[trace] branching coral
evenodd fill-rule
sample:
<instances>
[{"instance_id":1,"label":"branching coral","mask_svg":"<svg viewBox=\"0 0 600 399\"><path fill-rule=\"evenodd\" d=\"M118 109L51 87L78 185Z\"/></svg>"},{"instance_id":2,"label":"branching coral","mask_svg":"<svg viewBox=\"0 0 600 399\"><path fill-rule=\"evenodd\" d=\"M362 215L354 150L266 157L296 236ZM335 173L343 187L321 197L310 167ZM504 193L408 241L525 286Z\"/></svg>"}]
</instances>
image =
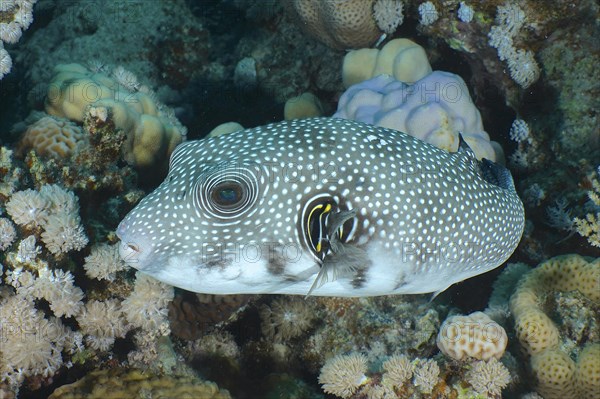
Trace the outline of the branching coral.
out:
<instances>
[{"instance_id":1,"label":"branching coral","mask_svg":"<svg viewBox=\"0 0 600 399\"><path fill-rule=\"evenodd\" d=\"M419 391L425 394L430 394L439 380L440 370L439 366L435 360L431 359L417 359L413 362L414 368L413 384L417 387Z\"/></svg>"},{"instance_id":2,"label":"branching coral","mask_svg":"<svg viewBox=\"0 0 600 399\"><path fill-rule=\"evenodd\" d=\"M123 301L122 306L122 310L128 320L134 327L138 327L144 330L155 330L164 324L168 325L167 314L168 316L168 303L173 299L174 295L173 287L152 278L142 273L137 272L134 290L130 296Z\"/></svg>"},{"instance_id":3,"label":"branching coral","mask_svg":"<svg viewBox=\"0 0 600 399\"><path fill-rule=\"evenodd\" d=\"M3 329L2 342L0 349L0 380L8 382L11 386L18 386L25 377L35 375L52 376L63 363L61 354L73 341L69 336L73 334L69 328L63 326L59 319L54 317L45 318L43 312L36 309L31 301L20 295L13 295L0 301L0 323Z\"/></svg>"},{"instance_id":4,"label":"branching coral","mask_svg":"<svg viewBox=\"0 0 600 399\"><path fill-rule=\"evenodd\" d=\"M85 262L83 266L88 276L92 278L113 281L117 272L125 269L127 266L120 257L118 253L118 244L111 245L105 244L99 244L92 247L91 253L85 258Z\"/></svg>"},{"instance_id":5,"label":"branching coral","mask_svg":"<svg viewBox=\"0 0 600 399\"><path fill-rule=\"evenodd\" d=\"M498 50L499 60L507 62L513 80L524 88L531 86L539 78L540 72L539 67L533 56L532 51L521 49L516 49L513 44L513 39L525 22L526 18L524 11L520 8L518 4L509 2L497 7L496 21L497 25L492 27L488 36L490 45Z\"/></svg>"},{"instance_id":6,"label":"branching coral","mask_svg":"<svg viewBox=\"0 0 600 399\"><path fill-rule=\"evenodd\" d=\"M12 65L12 61L9 54L4 48L3 43L13 44L19 41L24 30L28 29L33 21L33 7L37 0L2 0L0 3L0 80L11 71Z\"/></svg>"},{"instance_id":7,"label":"branching coral","mask_svg":"<svg viewBox=\"0 0 600 399\"><path fill-rule=\"evenodd\" d=\"M342 398L348 398L352 396L361 385L365 384L368 380L365 374L367 370L367 360L366 356L356 353L348 355L339 355L334 357L327 361L321 370L319 377L319 381L324 391Z\"/></svg>"},{"instance_id":8,"label":"branching coral","mask_svg":"<svg viewBox=\"0 0 600 399\"><path fill-rule=\"evenodd\" d=\"M40 236L49 251L56 255L74 250L81 250L88 242L79 215L79 209L77 197L71 192L63 189L57 185L43 185L39 192L31 189L20 191L12 195L6 206L8 213L17 224L24 226L41 226L44 230Z\"/></svg>"},{"instance_id":9,"label":"branching coral","mask_svg":"<svg viewBox=\"0 0 600 399\"><path fill-rule=\"evenodd\" d=\"M575 228L580 235L587 238L589 243L593 246L600 247L600 212L594 213L589 213L583 218L577 218L573 219L575 226ZM596 207L600 207L600 183L596 178L592 178L592 190L587 193L590 200Z\"/></svg>"},{"instance_id":10,"label":"branching coral","mask_svg":"<svg viewBox=\"0 0 600 399\"><path fill-rule=\"evenodd\" d=\"M94 349L104 350L108 350L114 342L115 338L124 336L128 329L124 318L121 311L121 307L118 301L113 299L104 301L89 301L84 307L77 319L79 325L83 333L87 335L86 340L87 344Z\"/></svg>"},{"instance_id":11,"label":"branching coral","mask_svg":"<svg viewBox=\"0 0 600 399\"><path fill-rule=\"evenodd\" d=\"M483 395L488 395L492 397L499 397L502 391L510 383L511 379L508 369L499 361L493 358L488 361L478 361L474 362L470 369L466 374L465 380L470 383L475 391Z\"/></svg>"}]
</instances>

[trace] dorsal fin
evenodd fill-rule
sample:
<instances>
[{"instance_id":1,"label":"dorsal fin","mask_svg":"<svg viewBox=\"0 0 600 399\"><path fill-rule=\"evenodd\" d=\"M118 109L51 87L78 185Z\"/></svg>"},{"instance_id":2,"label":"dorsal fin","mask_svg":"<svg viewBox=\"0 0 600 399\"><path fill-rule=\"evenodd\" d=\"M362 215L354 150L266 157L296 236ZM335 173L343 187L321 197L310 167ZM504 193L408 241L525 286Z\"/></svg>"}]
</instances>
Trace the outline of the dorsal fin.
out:
<instances>
[{"instance_id":1,"label":"dorsal fin","mask_svg":"<svg viewBox=\"0 0 600 399\"><path fill-rule=\"evenodd\" d=\"M477 157L476 156L474 152L470 147L466 141L465 141L461 132L458 133L459 139L459 144L457 152L460 154L464 154L471 158L475 159Z\"/></svg>"},{"instance_id":2,"label":"dorsal fin","mask_svg":"<svg viewBox=\"0 0 600 399\"><path fill-rule=\"evenodd\" d=\"M493 184L497 186L511 191L515 191L514 183L510 171L501 165L484 158L479 162L480 172L484 180L491 184Z\"/></svg>"}]
</instances>

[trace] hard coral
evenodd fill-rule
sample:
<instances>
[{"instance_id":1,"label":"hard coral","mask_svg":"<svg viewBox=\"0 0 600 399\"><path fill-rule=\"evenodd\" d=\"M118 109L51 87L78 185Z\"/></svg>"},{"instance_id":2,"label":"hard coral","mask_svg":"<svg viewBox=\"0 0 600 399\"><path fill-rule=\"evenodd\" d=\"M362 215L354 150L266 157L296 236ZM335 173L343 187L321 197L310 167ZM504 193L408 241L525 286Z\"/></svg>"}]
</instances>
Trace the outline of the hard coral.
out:
<instances>
[{"instance_id":1,"label":"hard coral","mask_svg":"<svg viewBox=\"0 0 600 399\"><path fill-rule=\"evenodd\" d=\"M580 351L575 362L571 359L571 354L564 350L574 345L564 345L567 336L549 316L557 310L547 310L544 305L552 294L577 291L587 299L588 305L597 307L600 303L600 260L589 261L578 255L565 255L550 259L528 273L521 281L510 299L510 307L515 319L516 334L522 347L531 355L530 365L537 382L539 392L547 399L574 399L584 397L597 397L597 379L592 378L589 384L577 382L577 375L586 375L591 370L597 369L589 365L589 352L594 353L596 342L592 343L592 349L585 348ZM575 356L578 349L575 345Z\"/></svg>"},{"instance_id":2,"label":"hard coral","mask_svg":"<svg viewBox=\"0 0 600 399\"><path fill-rule=\"evenodd\" d=\"M127 138L122 152L126 161L139 168L145 168L157 163L164 162L173 150L186 137L186 130L174 116L173 112L158 102L148 88L139 85L132 75L121 68L116 68L111 78L101 72L94 72L79 64L62 64L55 67L55 76L49 85L45 101L46 112L51 115L65 118L81 123L89 112L104 122L111 120L116 128L123 130Z\"/></svg>"},{"instance_id":3,"label":"hard coral","mask_svg":"<svg viewBox=\"0 0 600 399\"><path fill-rule=\"evenodd\" d=\"M348 52L344 58L342 70L342 80L346 88L353 85L375 77L382 74L391 75L397 80L408 84L413 83L423 78L432 72L425 50L418 44L408 39L402 38L389 41L380 50L376 49L361 49Z\"/></svg>"},{"instance_id":4,"label":"hard coral","mask_svg":"<svg viewBox=\"0 0 600 399\"><path fill-rule=\"evenodd\" d=\"M459 141L458 137L459 131L477 157L497 161L501 158L483 127L481 116L470 96L467 86L460 76L447 72L435 71L411 85L397 80L387 75L381 75L350 87L341 97L334 117L354 120L401 131L453 153L458 150Z\"/></svg>"},{"instance_id":5,"label":"hard coral","mask_svg":"<svg viewBox=\"0 0 600 399\"><path fill-rule=\"evenodd\" d=\"M69 158L76 150L84 145L86 140L85 136L81 128L67 119L46 116L40 119L28 127L19 144L20 151L32 149L36 151L39 155L59 159Z\"/></svg>"},{"instance_id":6,"label":"hard coral","mask_svg":"<svg viewBox=\"0 0 600 399\"><path fill-rule=\"evenodd\" d=\"M441 326L437 339L437 345L444 354L454 359L460 360L470 357L475 359L486 360L493 358L500 359L504 353L508 340L507 335L503 327L496 323L483 312L475 312L467 316L458 315L447 318Z\"/></svg>"},{"instance_id":7,"label":"hard coral","mask_svg":"<svg viewBox=\"0 0 600 399\"><path fill-rule=\"evenodd\" d=\"M368 47L375 43L382 33L379 29L373 14L373 6L376 0L347 0L342 2L335 0L285 0L284 3L292 19L312 36L334 49L344 49Z\"/></svg>"}]
</instances>

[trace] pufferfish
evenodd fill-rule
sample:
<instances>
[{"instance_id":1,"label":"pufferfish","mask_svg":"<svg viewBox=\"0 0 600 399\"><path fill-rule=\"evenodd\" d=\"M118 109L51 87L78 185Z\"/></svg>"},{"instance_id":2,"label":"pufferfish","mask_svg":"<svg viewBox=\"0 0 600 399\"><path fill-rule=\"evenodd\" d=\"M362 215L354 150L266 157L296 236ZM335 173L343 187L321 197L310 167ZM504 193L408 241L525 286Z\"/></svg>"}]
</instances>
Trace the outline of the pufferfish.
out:
<instances>
[{"instance_id":1,"label":"pufferfish","mask_svg":"<svg viewBox=\"0 0 600 399\"><path fill-rule=\"evenodd\" d=\"M519 243L524 227L524 208L516 192L510 172L501 166L485 159L479 161L465 142L461 140L458 153L450 153L398 131L336 118L312 118L276 123L211 138L181 143L171 155L168 174L164 182L137 205L118 226L117 234L121 240L120 255L127 264L165 283L194 292L217 294L267 293L350 297L441 292L453 284L496 268L508 259Z\"/></svg>"}]
</instances>

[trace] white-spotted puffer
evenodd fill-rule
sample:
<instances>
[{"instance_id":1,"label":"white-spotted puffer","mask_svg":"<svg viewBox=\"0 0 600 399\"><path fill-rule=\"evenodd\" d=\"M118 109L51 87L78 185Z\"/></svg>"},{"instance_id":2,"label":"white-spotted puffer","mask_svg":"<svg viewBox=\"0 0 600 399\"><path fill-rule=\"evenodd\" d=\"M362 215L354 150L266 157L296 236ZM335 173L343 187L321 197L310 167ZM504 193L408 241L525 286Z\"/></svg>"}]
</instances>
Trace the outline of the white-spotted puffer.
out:
<instances>
[{"instance_id":1,"label":"white-spotted puffer","mask_svg":"<svg viewBox=\"0 0 600 399\"><path fill-rule=\"evenodd\" d=\"M117 233L122 241L120 254L129 265L166 283L191 291L215 294L264 293L336 296L363 296L439 292L453 284L497 267L507 260L518 244L524 228L524 210L508 170L489 161L478 161L464 141L456 153L449 153L401 132L352 121L333 118L315 118L282 122L179 145L171 156L168 176L160 186L137 205L119 225Z\"/></svg>"}]
</instances>

